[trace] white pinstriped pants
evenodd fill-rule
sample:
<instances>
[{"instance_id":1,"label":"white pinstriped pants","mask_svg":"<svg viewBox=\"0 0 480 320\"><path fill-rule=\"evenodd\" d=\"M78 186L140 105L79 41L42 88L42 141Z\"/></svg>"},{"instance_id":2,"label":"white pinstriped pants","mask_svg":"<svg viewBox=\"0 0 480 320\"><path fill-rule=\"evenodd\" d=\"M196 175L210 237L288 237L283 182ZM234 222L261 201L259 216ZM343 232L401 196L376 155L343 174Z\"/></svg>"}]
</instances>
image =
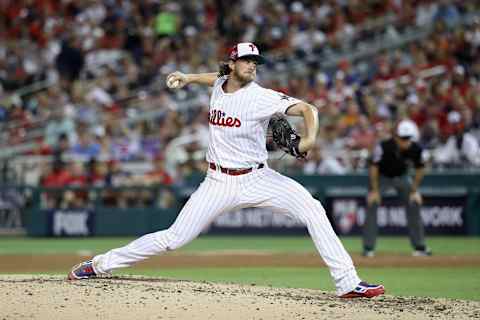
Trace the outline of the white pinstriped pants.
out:
<instances>
[{"instance_id":1,"label":"white pinstriped pants","mask_svg":"<svg viewBox=\"0 0 480 320\"><path fill-rule=\"evenodd\" d=\"M118 268L126 267L151 256L158 255L170 250L174 250L188 243L198 236L217 216L227 211L250 207L261 207L268 208L275 212L287 214L295 217L307 226L309 232L319 253L329 268L332 277L335 283L337 295L341 295L352 290L360 281L352 261L349 255L334 232L322 206L306 189L294 180L280 174L267 167L252 171L251 173L235 176L224 174L216 170L209 169L205 179L184 206L176 220L170 228L143 236L125 246L94 257L94 267L98 273L106 273Z\"/></svg>"}]
</instances>

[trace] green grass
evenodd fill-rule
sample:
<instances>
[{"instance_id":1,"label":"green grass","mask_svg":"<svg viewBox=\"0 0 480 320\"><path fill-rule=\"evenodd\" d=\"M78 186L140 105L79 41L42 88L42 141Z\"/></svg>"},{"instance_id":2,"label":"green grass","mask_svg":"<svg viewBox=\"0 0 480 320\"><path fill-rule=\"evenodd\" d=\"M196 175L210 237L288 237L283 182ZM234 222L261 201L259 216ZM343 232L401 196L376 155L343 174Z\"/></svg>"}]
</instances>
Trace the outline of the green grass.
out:
<instances>
[{"instance_id":1,"label":"green grass","mask_svg":"<svg viewBox=\"0 0 480 320\"><path fill-rule=\"evenodd\" d=\"M480 267L455 267L448 268L359 268L359 275L366 280L385 284L388 294L397 295L443 297L476 300L480 300ZM312 288L331 291L335 290L327 268L265 268L185 268L150 270L132 268L121 270L122 274L137 274L182 279L241 283L283 287ZM70 254L82 250L87 250L96 253L104 252L110 249L122 246L135 239L131 237L113 238L46 238L0 237L0 262L2 254ZM299 236L278 237L274 236L202 236L178 251L188 253L215 250L250 250L298 253L316 251L309 237ZM436 255L480 255L480 237L428 237L427 242ZM411 252L407 237L383 237L378 240L378 253L408 254ZM341 239L349 253L359 253L361 249L361 239L357 237L347 237Z\"/></svg>"},{"instance_id":2,"label":"green grass","mask_svg":"<svg viewBox=\"0 0 480 320\"><path fill-rule=\"evenodd\" d=\"M393 295L412 296L441 297L470 300L480 300L480 268L457 268L453 270L449 268L360 268L359 273L360 277L368 281L376 282L384 284L388 294ZM118 274L131 274L199 281L230 282L279 287L306 288L319 289L329 291L334 291L334 285L326 268L315 269L311 268L260 268L243 268L239 269L225 268L202 268L147 270L125 270Z\"/></svg>"},{"instance_id":3,"label":"green grass","mask_svg":"<svg viewBox=\"0 0 480 320\"><path fill-rule=\"evenodd\" d=\"M286 237L272 236L202 236L178 251L185 252L193 252L215 250L254 250L274 252L294 252L299 253L316 251L310 237L300 236L290 236ZM51 238L0 237L0 254L44 254L73 253L83 249L98 253L124 245L135 239L131 237L113 238L63 238L59 239ZM428 237L427 242L436 255L480 255L480 237ZM383 237L378 239L378 252L405 254L410 253L411 249L407 237ZM349 252L358 253L361 249L361 242L359 237L343 237L342 241Z\"/></svg>"}]
</instances>

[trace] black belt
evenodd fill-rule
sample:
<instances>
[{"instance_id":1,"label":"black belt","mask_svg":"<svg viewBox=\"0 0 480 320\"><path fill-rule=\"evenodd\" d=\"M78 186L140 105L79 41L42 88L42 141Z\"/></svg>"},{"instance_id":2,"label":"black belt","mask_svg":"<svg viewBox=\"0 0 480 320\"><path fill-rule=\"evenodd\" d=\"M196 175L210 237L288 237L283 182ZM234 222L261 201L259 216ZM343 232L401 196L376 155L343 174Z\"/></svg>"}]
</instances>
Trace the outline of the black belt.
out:
<instances>
[{"instance_id":1,"label":"black belt","mask_svg":"<svg viewBox=\"0 0 480 320\"><path fill-rule=\"evenodd\" d=\"M225 168L217 165L213 163L209 163L209 167L214 170L218 170L216 169L219 168L221 172L226 174L235 176L240 175L246 174L251 172L254 168L243 168L239 169ZM264 167L264 164L262 163L257 166L257 169L260 169Z\"/></svg>"}]
</instances>

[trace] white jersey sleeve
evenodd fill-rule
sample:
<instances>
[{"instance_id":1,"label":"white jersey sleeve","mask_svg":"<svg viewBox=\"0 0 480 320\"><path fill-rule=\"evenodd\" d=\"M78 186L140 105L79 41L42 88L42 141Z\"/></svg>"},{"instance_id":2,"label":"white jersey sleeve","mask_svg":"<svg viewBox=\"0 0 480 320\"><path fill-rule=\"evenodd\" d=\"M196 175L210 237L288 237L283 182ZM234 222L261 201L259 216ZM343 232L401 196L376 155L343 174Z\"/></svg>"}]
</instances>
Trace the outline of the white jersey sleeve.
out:
<instances>
[{"instance_id":1,"label":"white jersey sleeve","mask_svg":"<svg viewBox=\"0 0 480 320\"><path fill-rule=\"evenodd\" d=\"M301 100L294 98L277 91L265 88L261 88L261 93L258 95L257 110L259 118L270 118L273 114L278 113L284 114L290 106L301 102Z\"/></svg>"}]
</instances>

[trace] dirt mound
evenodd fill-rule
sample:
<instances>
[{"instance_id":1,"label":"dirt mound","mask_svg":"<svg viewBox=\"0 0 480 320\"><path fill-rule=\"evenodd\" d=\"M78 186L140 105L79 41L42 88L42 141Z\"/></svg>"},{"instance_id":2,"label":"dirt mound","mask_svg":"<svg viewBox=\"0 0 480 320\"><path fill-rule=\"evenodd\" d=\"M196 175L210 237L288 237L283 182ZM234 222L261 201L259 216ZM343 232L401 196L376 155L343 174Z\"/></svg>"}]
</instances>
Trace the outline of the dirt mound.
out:
<instances>
[{"instance_id":1,"label":"dirt mound","mask_svg":"<svg viewBox=\"0 0 480 320\"><path fill-rule=\"evenodd\" d=\"M0 319L175 319L311 319L465 319L480 318L480 302L457 300L385 296L372 299L343 300L335 297L333 293L314 290L259 287L253 285L220 284L139 277L117 277L84 281L66 281L63 276L15 275L2 275L0 279Z\"/></svg>"}]
</instances>

